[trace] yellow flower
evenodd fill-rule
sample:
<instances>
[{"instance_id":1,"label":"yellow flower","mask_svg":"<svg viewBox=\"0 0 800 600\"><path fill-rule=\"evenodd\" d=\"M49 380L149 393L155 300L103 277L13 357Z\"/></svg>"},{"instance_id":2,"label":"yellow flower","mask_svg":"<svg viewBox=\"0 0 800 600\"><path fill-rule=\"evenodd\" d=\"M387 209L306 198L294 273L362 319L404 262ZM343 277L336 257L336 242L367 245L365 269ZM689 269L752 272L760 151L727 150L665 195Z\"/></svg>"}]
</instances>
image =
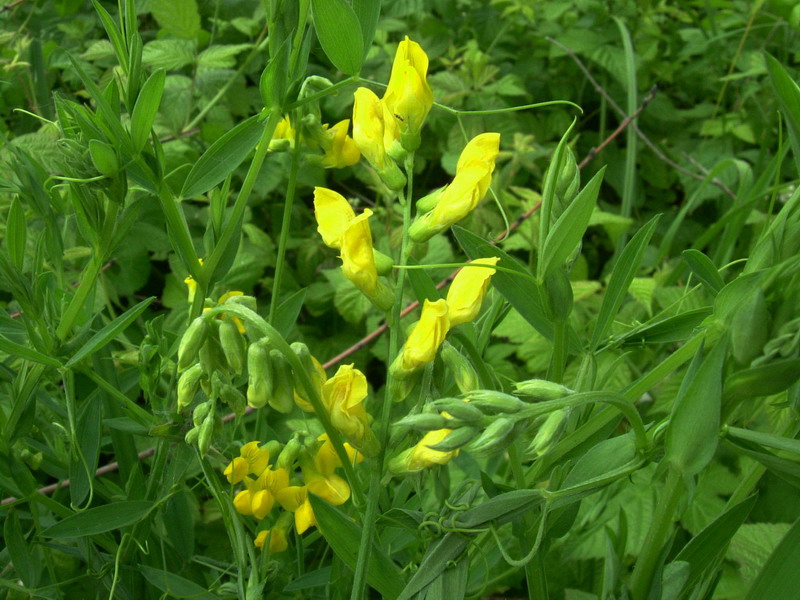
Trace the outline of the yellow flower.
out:
<instances>
[{"instance_id":1,"label":"yellow flower","mask_svg":"<svg viewBox=\"0 0 800 600\"><path fill-rule=\"evenodd\" d=\"M408 151L415 151L420 145L419 131L433 104L433 93L427 81L428 57L419 45L406 37L397 48L388 85L383 100L387 107L397 120L403 146Z\"/></svg>"},{"instance_id":2,"label":"yellow flower","mask_svg":"<svg viewBox=\"0 0 800 600\"><path fill-rule=\"evenodd\" d=\"M389 468L391 472L397 474L418 472L426 468L445 464L458 454L459 450L447 451L436 450L429 447L441 443L453 431L447 428L427 432L423 438L413 447L394 458L390 463Z\"/></svg>"},{"instance_id":3,"label":"yellow flower","mask_svg":"<svg viewBox=\"0 0 800 600\"><path fill-rule=\"evenodd\" d=\"M184 280L184 282L187 286L187 290L188 302L191 304L193 301L197 286L197 283L191 275L188 275ZM202 258L199 258L198 261L201 267L203 266L204 262Z\"/></svg>"},{"instance_id":4,"label":"yellow flower","mask_svg":"<svg viewBox=\"0 0 800 600\"><path fill-rule=\"evenodd\" d=\"M343 262L342 269L345 277L355 284L357 288L369 297L375 296L377 289L378 279L374 256L372 238L368 220L373 213L370 209L365 209L363 213L354 218L345 227L342 235L341 258Z\"/></svg>"},{"instance_id":5,"label":"yellow flower","mask_svg":"<svg viewBox=\"0 0 800 600\"><path fill-rule=\"evenodd\" d=\"M350 496L350 489L348 483L342 478L335 474L324 475L312 470L304 470L303 473L307 490L317 496L322 498L332 505L337 506L346 502Z\"/></svg>"},{"instance_id":6,"label":"yellow flower","mask_svg":"<svg viewBox=\"0 0 800 600\"><path fill-rule=\"evenodd\" d=\"M494 268L474 267L465 267L458 272L451 284L446 298L450 327L474 320L478 314L487 291L491 278L495 272ZM496 257L474 259L470 264L496 265L500 258Z\"/></svg>"},{"instance_id":7,"label":"yellow flower","mask_svg":"<svg viewBox=\"0 0 800 600\"><path fill-rule=\"evenodd\" d=\"M269 538L268 551L273 554L283 552L288 549L288 542L285 530L276 528L260 531L254 541L254 545L262 550L268 537Z\"/></svg>"},{"instance_id":8,"label":"yellow flower","mask_svg":"<svg viewBox=\"0 0 800 600\"><path fill-rule=\"evenodd\" d=\"M435 356L449 329L448 308L446 301L442 299L432 302L426 299L424 303L420 318L405 343L399 357L403 371L414 371L420 369L426 364L434 360Z\"/></svg>"},{"instance_id":9,"label":"yellow flower","mask_svg":"<svg viewBox=\"0 0 800 600\"><path fill-rule=\"evenodd\" d=\"M388 187L393 190L398 190L403 188L405 184L405 177L394 162L387 154L385 147L384 107L382 102L370 89L361 87L354 94L353 123L353 139L361 153L378 173L381 178ZM388 131L390 137L396 133L396 126Z\"/></svg>"},{"instance_id":10,"label":"yellow flower","mask_svg":"<svg viewBox=\"0 0 800 600\"><path fill-rule=\"evenodd\" d=\"M268 450L259 448L260 441L253 441L244 445L240 450L240 457L235 458L225 469L224 474L232 485L244 480L246 476L252 474L258 477L262 474L269 464L269 454Z\"/></svg>"},{"instance_id":11,"label":"yellow flower","mask_svg":"<svg viewBox=\"0 0 800 600\"><path fill-rule=\"evenodd\" d=\"M334 474L335 469L342 466L341 462L327 434L321 434L316 440L323 442L317 451L314 458L314 468L320 473L324 475ZM346 442L343 445L351 463L361 463L364 459L364 455L356 450L353 446Z\"/></svg>"},{"instance_id":12,"label":"yellow flower","mask_svg":"<svg viewBox=\"0 0 800 600\"><path fill-rule=\"evenodd\" d=\"M226 302L230 298L245 295L240 291L230 291L220 296L218 300L218 304L222 304ZM233 322L236 326L240 334L244 335L246 333L246 329L244 325L241 320L237 317L233 316L231 318ZM226 319L228 315L222 314L220 319Z\"/></svg>"},{"instance_id":13,"label":"yellow flower","mask_svg":"<svg viewBox=\"0 0 800 600\"><path fill-rule=\"evenodd\" d=\"M328 378L323 367L319 361L315 357L311 356L312 361L315 369L311 374L312 381L317 390L317 394L321 397L322 393L322 386ZM314 412L314 407L306 397L305 390L300 387L295 387L294 392L294 399L297 406L306 412Z\"/></svg>"},{"instance_id":14,"label":"yellow flower","mask_svg":"<svg viewBox=\"0 0 800 600\"><path fill-rule=\"evenodd\" d=\"M495 167L496 158L499 151L499 133L484 133L472 139L467 145L459 158L455 176L451 184L442 190L439 194L434 208L417 219L410 228L409 233L412 240L419 243L426 241L436 234L444 230L467 216L484 197L491 183L491 177Z\"/></svg>"},{"instance_id":15,"label":"yellow flower","mask_svg":"<svg viewBox=\"0 0 800 600\"><path fill-rule=\"evenodd\" d=\"M263 519L271 510L274 505L275 500L269 489L261 488L257 480L246 478L245 481L247 489L240 491L234 498L233 503L236 510L241 514L247 516L253 516L259 520Z\"/></svg>"},{"instance_id":16,"label":"yellow flower","mask_svg":"<svg viewBox=\"0 0 800 600\"><path fill-rule=\"evenodd\" d=\"M365 375L351 365L341 365L336 374L323 385L323 401L330 415L332 424L353 444L366 454L372 456L378 452L378 443L370 427L370 419L367 413L364 401L368 393L368 388Z\"/></svg>"},{"instance_id":17,"label":"yellow flower","mask_svg":"<svg viewBox=\"0 0 800 600\"><path fill-rule=\"evenodd\" d=\"M285 488L278 493L276 498L284 509L293 513L295 518L295 528L298 534L302 534L308 529L316 525L316 521L313 509L308 499L308 489L304 486L290 486Z\"/></svg>"},{"instance_id":18,"label":"yellow flower","mask_svg":"<svg viewBox=\"0 0 800 600\"><path fill-rule=\"evenodd\" d=\"M356 164L360 158L360 153L353 139L347 135L350 122L349 119L340 122L327 130L329 141L329 148L324 148L324 152L321 164L326 168L342 168Z\"/></svg>"},{"instance_id":19,"label":"yellow flower","mask_svg":"<svg viewBox=\"0 0 800 600\"><path fill-rule=\"evenodd\" d=\"M346 199L340 194L332 190L322 187L314 187L314 205L315 215L318 225L318 230L326 246L336 249L341 248L343 233L347 226L355 217L355 213Z\"/></svg>"}]
</instances>

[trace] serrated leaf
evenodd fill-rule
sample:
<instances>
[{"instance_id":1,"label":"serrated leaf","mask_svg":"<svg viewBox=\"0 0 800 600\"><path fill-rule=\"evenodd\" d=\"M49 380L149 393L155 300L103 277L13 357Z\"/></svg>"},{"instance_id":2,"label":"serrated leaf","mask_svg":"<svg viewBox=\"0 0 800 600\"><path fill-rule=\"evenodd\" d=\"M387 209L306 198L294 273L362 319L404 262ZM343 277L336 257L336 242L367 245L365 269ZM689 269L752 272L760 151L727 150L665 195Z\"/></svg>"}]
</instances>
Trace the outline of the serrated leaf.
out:
<instances>
[{"instance_id":1,"label":"serrated leaf","mask_svg":"<svg viewBox=\"0 0 800 600\"><path fill-rule=\"evenodd\" d=\"M207 48L200 53L197 61L199 70L222 69L229 69L235 67L236 63L236 56L245 50L252 48L252 44L236 44L232 45L214 45Z\"/></svg>"},{"instance_id":2,"label":"serrated leaf","mask_svg":"<svg viewBox=\"0 0 800 600\"><path fill-rule=\"evenodd\" d=\"M650 313L652 308L652 299L656 286L656 282L654 278L638 278L634 277L627 292Z\"/></svg>"},{"instance_id":3,"label":"serrated leaf","mask_svg":"<svg viewBox=\"0 0 800 600\"><path fill-rule=\"evenodd\" d=\"M360 70L362 64L364 52L364 44L362 30L358 18L349 3L344 0L312 0L314 19L314 25L323 50L336 68L348 75L356 75Z\"/></svg>"},{"instance_id":4,"label":"serrated leaf","mask_svg":"<svg viewBox=\"0 0 800 600\"><path fill-rule=\"evenodd\" d=\"M205 193L225 179L232 171L238 167L255 146L260 138L264 128L264 122L256 115L239 124L216 141L200 158L194 165L185 180L180 196L184 198L193 198Z\"/></svg>"},{"instance_id":5,"label":"serrated leaf","mask_svg":"<svg viewBox=\"0 0 800 600\"><path fill-rule=\"evenodd\" d=\"M797 597L797 576L800 571L800 529L800 519L798 519L783 537L762 568L747 595L746 600L759 600L769 598L780 599Z\"/></svg>"},{"instance_id":6,"label":"serrated leaf","mask_svg":"<svg viewBox=\"0 0 800 600\"><path fill-rule=\"evenodd\" d=\"M200 31L200 17L196 0L150 0L149 6L150 10L160 27L179 38L194 39Z\"/></svg>"},{"instance_id":7,"label":"serrated leaf","mask_svg":"<svg viewBox=\"0 0 800 600\"><path fill-rule=\"evenodd\" d=\"M86 537L96 535L121 528L136 523L145 517L153 507L155 503L148 501L121 501L86 510L67 517L48 528L40 534L44 537L60 539Z\"/></svg>"},{"instance_id":8,"label":"serrated leaf","mask_svg":"<svg viewBox=\"0 0 800 600\"><path fill-rule=\"evenodd\" d=\"M153 69L163 69L167 71L171 71L179 69L194 62L195 58L195 50L196 46L195 42L188 40L180 40L167 39L163 40L155 40L147 43L143 48L142 61L145 65Z\"/></svg>"}]
</instances>

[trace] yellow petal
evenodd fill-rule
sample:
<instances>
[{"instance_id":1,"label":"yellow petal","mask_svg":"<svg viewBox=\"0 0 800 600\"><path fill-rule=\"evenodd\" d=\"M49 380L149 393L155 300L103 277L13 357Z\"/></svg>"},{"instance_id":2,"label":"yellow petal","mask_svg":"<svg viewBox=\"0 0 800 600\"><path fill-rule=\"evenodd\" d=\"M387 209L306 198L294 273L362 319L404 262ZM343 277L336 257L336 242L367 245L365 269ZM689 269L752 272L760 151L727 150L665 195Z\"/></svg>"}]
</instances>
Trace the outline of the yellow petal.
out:
<instances>
[{"instance_id":1,"label":"yellow petal","mask_svg":"<svg viewBox=\"0 0 800 600\"><path fill-rule=\"evenodd\" d=\"M350 496L350 490L349 486L345 480L337 475L333 474L325 476L317 473L303 471L308 491L322 498L331 504L337 506L346 502Z\"/></svg>"},{"instance_id":2,"label":"yellow petal","mask_svg":"<svg viewBox=\"0 0 800 600\"><path fill-rule=\"evenodd\" d=\"M259 520L263 519L271 510L274 504L274 499L268 490L264 489L251 495L251 509L254 517Z\"/></svg>"},{"instance_id":3,"label":"yellow petal","mask_svg":"<svg viewBox=\"0 0 800 600\"><path fill-rule=\"evenodd\" d=\"M366 208L363 213L352 220L347 224L342 237L341 256L343 263L342 268L344 276L354 283L356 287L368 296L375 296L377 289L378 279L374 256L371 232L368 220L373 212Z\"/></svg>"},{"instance_id":4,"label":"yellow petal","mask_svg":"<svg viewBox=\"0 0 800 600\"><path fill-rule=\"evenodd\" d=\"M447 302L443 299L432 302L426 299L424 303L420 318L406 341L402 351L402 363L404 368L408 370L415 370L434 360L435 356L449 329L448 311Z\"/></svg>"},{"instance_id":5,"label":"yellow petal","mask_svg":"<svg viewBox=\"0 0 800 600\"><path fill-rule=\"evenodd\" d=\"M433 104L433 93L427 81L427 74L429 62L427 56L418 43L412 41L407 37L399 44L395 55L388 85L383 100L397 120L399 128L402 133L417 134Z\"/></svg>"},{"instance_id":6,"label":"yellow petal","mask_svg":"<svg viewBox=\"0 0 800 600\"><path fill-rule=\"evenodd\" d=\"M361 87L356 90L354 94L353 121L353 139L358 149L372 166L379 171L383 170L386 166L388 158L384 148L384 124L383 120L384 110L380 99L368 88Z\"/></svg>"},{"instance_id":7,"label":"yellow petal","mask_svg":"<svg viewBox=\"0 0 800 600\"><path fill-rule=\"evenodd\" d=\"M298 534L302 534L308 529L316 525L316 521L312 506L307 500L299 506L295 512L295 527Z\"/></svg>"},{"instance_id":8,"label":"yellow petal","mask_svg":"<svg viewBox=\"0 0 800 600\"><path fill-rule=\"evenodd\" d=\"M479 164L487 168L490 173L494 170L495 162L499 151L500 133L488 132L474 137L470 140L462 151L457 164L456 173L474 164Z\"/></svg>"},{"instance_id":9,"label":"yellow petal","mask_svg":"<svg viewBox=\"0 0 800 600\"><path fill-rule=\"evenodd\" d=\"M474 320L478 315L492 276L496 269L480 267L465 267L459 271L450 286L446 300L448 308L448 316L451 327ZM470 264L496 265L500 258L496 257L474 259Z\"/></svg>"},{"instance_id":10,"label":"yellow petal","mask_svg":"<svg viewBox=\"0 0 800 600\"><path fill-rule=\"evenodd\" d=\"M252 474L257 477L261 475L267 467L269 463L269 454L268 450L259 448L260 441L253 441L244 445L241 449L240 456L248 462L248 474Z\"/></svg>"},{"instance_id":11,"label":"yellow petal","mask_svg":"<svg viewBox=\"0 0 800 600\"><path fill-rule=\"evenodd\" d=\"M249 465L247 460L241 457L237 457L224 469L224 474L231 484L236 484L245 479L249 471Z\"/></svg>"},{"instance_id":12,"label":"yellow petal","mask_svg":"<svg viewBox=\"0 0 800 600\"><path fill-rule=\"evenodd\" d=\"M350 205L342 195L332 190L317 186L314 191L314 200L315 214L318 225L318 230L326 246L338 249L342 246L342 237L347 226L355 217L355 213Z\"/></svg>"},{"instance_id":13,"label":"yellow petal","mask_svg":"<svg viewBox=\"0 0 800 600\"><path fill-rule=\"evenodd\" d=\"M289 487L289 473L287 469L283 468L279 468L277 469L269 469L265 470L259 479L259 485L268 490L274 495L275 495L283 489Z\"/></svg>"},{"instance_id":14,"label":"yellow petal","mask_svg":"<svg viewBox=\"0 0 800 600\"><path fill-rule=\"evenodd\" d=\"M419 470L433 466L445 464L458 454L458 450L450 451L443 451L431 449L429 446L435 445L443 441L453 430L448 429L438 429L440 430L429 431L417 444L412 450L408 462L409 466L412 471Z\"/></svg>"},{"instance_id":15,"label":"yellow petal","mask_svg":"<svg viewBox=\"0 0 800 600\"><path fill-rule=\"evenodd\" d=\"M236 510L242 515L249 516L253 514L252 507L252 500L250 490L242 490L234 497L233 504Z\"/></svg>"},{"instance_id":16,"label":"yellow petal","mask_svg":"<svg viewBox=\"0 0 800 600\"><path fill-rule=\"evenodd\" d=\"M260 531L254 541L255 546L262 549L269 538L268 548L270 553L279 553L285 551L288 547L288 542L286 537L286 533L283 529L273 528L272 529Z\"/></svg>"},{"instance_id":17,"label":"yellow petal","mask_svg":"<svg viewBox=\"0 0 800 600\"><path fill-rule=\"evenodd\" d=\"M291 512L295 512L307 499L307 490L305 486L288 486L277 492L276 499L284 509Z\"/></svg>"},{"instance_id":18,"label":"yellow petal","mask_svg":"<svg viewBox=\"0 0 800 600\"><path fill-rule=\"evenodd\" d=\"M360 153L353 139L347 135L350 122L349 119L340 122L330 128L327 132L330 138L330 149L324 153L322 160L322 165L327 168L343 168L357 163L360 158Z\"/></svg>"}]
</instances>

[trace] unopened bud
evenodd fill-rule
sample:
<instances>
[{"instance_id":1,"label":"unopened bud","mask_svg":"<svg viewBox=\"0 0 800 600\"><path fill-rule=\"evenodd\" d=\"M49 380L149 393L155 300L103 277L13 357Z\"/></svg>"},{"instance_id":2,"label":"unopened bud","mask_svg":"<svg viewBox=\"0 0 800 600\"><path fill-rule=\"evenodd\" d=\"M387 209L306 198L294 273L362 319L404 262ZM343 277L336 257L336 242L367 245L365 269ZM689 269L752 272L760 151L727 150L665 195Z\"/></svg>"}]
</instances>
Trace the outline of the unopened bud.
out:
<instances>
[{"instance_id":1,"label":"unopened bud","mask_svg":"<svg viewBox=\"0 0 800 600\"><path fill-rule=\"evenodd\" d=\"M470 444L468 449L471 453L480 454L489 454L501 448L506 440L514 430L515 426L515 422L512 418L502 417L492 422L476 440Z\"/></svg>"},{"instance_id":2,"label":"unopened bud","mask_svg":"<svg viewBox=\"0 0 800 600\"><path fill-rule=\"evenodd\" d=\"M199 427L203 423L210 411L214 402L208 401L202 403L195 407L192 417L193 423L195 427Z\"/></svg>"},{"instance_id":3,"label":"unopened bud","mask_svg":"<svg viewBox=\"0 0 800 600\"><path fill-rule=\"evenodd\" d=\"M188 431L185 436L185 442L190 445L195 445L198 440L200 431L198 427L194 427Z\"/></svg>"},{"instance_id":4,"label":"unopened bud","mask_svg":"<svg viewBox=\"0 0 800 600\"><path fill-rule=\"evenodd\" d=\"M294 435L286 444L278 456L276 463L277 468L281 468L289 470L290 472L294 470L296 462L300 454L305 449L304 445L297 435Z\"/></svg>"},{"instance_id":5,"label":"unopened bud","mask_svg":"<svg viewBox=\"0 0 800 600\"><path fill-rule=\"evenodd\" d=\"M514 396L501 392L490 390L479 390L469 393L470 404L482 410L486 410L498 413L515 413L527 407L527 404Z\"/></svg>"},{"instance_id":6,"label":"unopened bud","mask_svg":"<svg viewBox=\"0 0 800 600\"><path fill-rule=\"evenodd\" d=\"M373 249L376 270L378 275L388 276L392 271L394 266L394 260L389 256L375 249Z\"/></svg>"},{"instance_id":7,"label":"unopened bud","mask_svg":"<svg viewBox=\"0 0 800 600\"><path fill-rule=\"evenodd\" d=\"M553 219L557 219L560 215L572 201L577 194L580 186L580 170L573 152L569 147L566 150L564 163L557 178L556 187L556 193L560 201L560 209Z\"/></svg>"},{"instance_id":8,"label":"unopened bud","mask_svg":"<svg viewBox=\"0 0 800 600\"><path fill-rule=\"evenodd\" d=\"M481 433L480 430L474 427L461 427L451 432L441 443L430 446L431 449L446 452L454 451L464 446L472 441Z\"/></svg>"},{"instance_id":9,"label":"unopened bud","mask_svg":"<svg viewBox=\"0 0 800 600\"><path fill-rule=\"evenodd\" d=\"M291 411L294 403L294 391L293 374L290 366L285 358L280 351L273 348L270 352L270 359L272 363L274 376L273 385L273 392L272 396L269 400L269 405L274 409L282 413L287 413Z\"/></svg>"},{"instance_id":10,"label":"unopened bud","mask_svg":"<svg viewBox=\"0 0 800 600\"><path fill-rule=\"evenodd\" d=\"M452 373L459 391L464 394L480 388L479 379L475 369L470 361L463 355L451 344L445 341L440 351L440 355L446 365Z\"/></svg>"},{"instance_id":11,"label":"unopened bud","mask_svg":"<svg viewBox=\"0 0 800 600\"><path fill-rule=\"evenodd\" d=\"M256 409L261 408L267 404L272 396L273 374L273 368L267 340L263 339L249 345L247 353L248 377L247 402L249 406Z\"/></svg>"},{"instance_id":12,"label":"unopened bud","mask_svg":"<svg viewBox=\"0 0 800 600\"><path fill-rule=\"evenodd\" d=\"M416 201L416 206L417 214L420 215L429 212L435 208L439 200L441 193L445 188L441 187Z\"/></svg>"},{"instance_id":13,"label":"unopened bud","mask_svg":"<svg viewBox=\"0 0 800 600\"><path fill-rule=\"evenodd\" d=\"M181 411L192 403L198 390L203 373L202 367L198 362L182 373L178 381L177 394L177 412Z\"/></svg>"},{"instance_id":14,"label":"unopened bud","mask_svg":"<svg viewBox=\"0 0 800 600\"><path fill-rule=\"evenodd\" d=\"M515 393L528 397L532 399L541 401L559 399L574 392L563 385L540 379L530 379L515 384Z\"/></svg>"},{"instance_id":15,"label":"unopened bud","mask_svg":"<svg viewBox=\"0 0 800 600\"><path fill-rule=\"evenodd\" d=\"M244 306L254 312L256 312L257 308L257 303L256 299L252 296L241 294L234 295L229 295L223 304L238 304Z\"/></svg>"},{"instance_id":16,"label":"unopened bud","mask_svg":"<svg viewBox=\"0 0 800 600\"><path fill-rule=\"evenodd\" d=\"M245 361L245 341L242 335L240 334L236 325L232 320L227 319L220 322L219 329L219 341L226 361L231 370L237 374L242 374Z\"/></svg>"},{"instance_id":17,"label":"unopened bud","mask_svg":"<svg viewBox=\"0 0 800 600\"><path fill-rule=\"evenodd\" d=\"M180 372L186 369L195 363L197 356L209 333L209 324L206 318L201 316L194 319L185 332L180 343L178 353L178 371Z\"/></svg>"},{"instance_id":18,"label":"unopened bud","mask_svg":"<svg viewBox=\"0 0 800 600\"><path fill-rule=\"evenodd\" d=\"M204 344L200 348L198 358L205 374L210 378L214 373L227 368L227 363L218 340L218 331L221 321L217 319L212 319L208 324L209 331ZM204 384L204 390L208 393Z\"/></svg>"},{"instance_id":19,"label":"unopened bud","mask_svg":"<svg viewBox=\"0 0 800 600\"><path fill-rule=\"evenodd\" d=\"M234 413L240 416L244 414L246 407L246 401L244 396L238 389L231 385L224 382L220 387L219 392L220 399L228 405Z\"/></svg>"},{"instance_id":20,"label":"unopened bud","mask_svg":"<svg viewBox=\"0 0 800 600\"><path fill-rule=\"evenodd\" d=\"M428 413L423 414L409 415L396 422L393 426L397 429L401 429L406 430L411 429L425 431L430 431L448 427L448 420L444 417L438 414Z\"/></svg>"},{"instance_id":21,"label":"unopened bud","mask_svg":"<svg viewBox=\"0 0 800 600\"><path fill-rule=\"evenodd\" d=\"M566 410L560 409L549 414L539 429L536 435L528 448L528 452L532 452L539 456L545 454L558 440L566 427L568 414Z\"/></svg>"},{"instance_id":22,"label":"unopened bud","mask_svg":"<svg viewBox=\"0 0 800 600\"><path fill-rule=\"evenodd\" d=\"M211 411L200 426L197 442L198 449L201 456L205 456L210 447L213 437L215 425L215 416L213 411Z\"/></svg>"},{"instance_id":23,"label":"unopened bud","mask_svg":"<svg viewBox=\"0 0 800 600\"><path fill-rule=\"evenodd\" d=\"M477 422L481 420L484 416L483 412L478 408L473 406L461 399L454 399L443 399L437 400L434 404L439 411L449 417L468 423Z\"/></svg>"}]
</instances>

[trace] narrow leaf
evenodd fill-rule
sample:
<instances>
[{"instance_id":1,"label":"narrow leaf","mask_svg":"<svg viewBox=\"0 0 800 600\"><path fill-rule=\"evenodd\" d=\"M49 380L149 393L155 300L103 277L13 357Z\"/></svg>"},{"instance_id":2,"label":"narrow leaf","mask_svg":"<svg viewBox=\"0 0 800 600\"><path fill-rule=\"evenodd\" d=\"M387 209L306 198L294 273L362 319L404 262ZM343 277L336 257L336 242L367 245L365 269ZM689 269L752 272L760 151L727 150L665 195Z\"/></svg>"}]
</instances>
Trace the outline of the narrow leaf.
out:
<instances>
[{"instance_id":1,"label":"narrow leaf","mask_svg":"<svg viewBox=\"0 0 800 600\"><path fill-rule=\"evenodd\" d=\"M307 288L302 288L284 300L277 308L275 315L275 319L272 325L282 336L287 337L295 324L306 298Z\"/></svg>"},{"instance_id":2,"label":"narrow leaf","mask_svg":"<svg viewBox=\"0 0 800 600\"><path fill-rule=\"evenodd\" d=\"M381 7L381 2L377 0L353 0L352 6L360 24L364 49L363 48L362 59L366 56L370 48L374 38Z\"/></svg>"},{"instance_id":3,"label":"narrow leaf","mask_svg":"<svg viewBox=\"0 0 800 600\"><path fill-rule=\"evenodd\" d=\"M205 588L190 580L184 578L171 572L143 565L138 565L137 568L144 576L148 582L172 598L200 600L218 600L219 597L211 593Z\"/></svg>"},{"instance_id":4,"label":"narrow leaf","mask_svg":"<svg viewBox=\"0 0 800 600\"><path fill-rule=\"evenodd\" d=\"M561 215L550 230L542 247L539 259L538 278L544 280L555 269L561 266L575 249L583 237L588 226L596 201L602 181L605 168L604 166L586 185L573 200Z\"/></svg>"},{"instance_id":5,"label":"narrow leaf","mask_svg":"<svg viewBox=\"0 0 800 600\"><path fill-rule=\"evenodd\" d=\"M797 167L800 171L800 88L783 67L774 57L767 53L765 56L767 69L773 89L786 122Z\"/></svg>"},{"instance_id":6,"label":"narrow leaf","mask_svg":"<svg viewBox=\"0 0 800 600\"><path fill-rule=\"evenodd\" d=\"M157 70L148 79L143 86L137 100L131 116L131 134L134 152L138 154L145 146L150 134L161 100L166 76L164 70Z\"/></svg>"},{"instance_id":7,"label":"narrow leaf","mask_svg":"<svg viewBox=\"0 0 800 600\"><path fill-rule=\"evenodd\" d=\"M156 297L150 297L131 308L104 327L89 339L86 344L69 359L64 367L70 367L103 347L110 342L126 329L153 301Z\"/></svg>"},{"instance_id":8,"label":"narrow leaf","mask_svg":"<svg viewBox=\"0 0 800 600\"><path fill-rule=\"evenodd\" d=\"M235 127L220 138L205 152L195 164L187 176L180 197L185 198L192 198L203 194L224 180L226 176L239 166L256 145L264 129L264 122L259 120L259 116L253 116Z\"/></svg>"},{"instance_id":9,"label":"narrow leaf","mask_svg":"<svg viewBox=\"0 0 800 600\"><path fill-rule=\"evenodd\" d=\"M28 588L35 588L38 583L38 569L35 565L29 549L28 543L24 537L16 510L12 508L8 512L5 517L3 531L5 544L17 575Z\"/></svg>"},{"instance_id":10,"label":"narrow leaf","mask_svg":"<svg viewBox=\"0 0 800 600\"><path fill-rule=\"evenodd\" d=\"M124 501L112 503L73 514L58 522L41 533L42 537L59 538L57 539L86 537L112 531L135 523L143 519L154 506L153 502L147 501Z\"/></svg>"},{"instance_id":11,"label":"narrow leaf","mask_svg":"<svg viewBox=\"0 0 800 600\"><path fill-rule=\"evenodd\" d=\"M715 296L725 285L724 281L720 275L718 270L710 258L700 251L695 249L687 249L681 254L691 270L709 289Z\"/></svg>"},{"instance_id":12,"label":"narrow leaf","mask_svg":"<svg viewBox=\"0 0 800 600\"><path fill-rule=\"evenodd\" d=\"M57 368L61 368L61 363L56 359L11 341L0 334L0 352L4 352L10 356L14 356L43 364L49 366Z\"/></svg>"},{"instance_id":13,"label":"narrow leaf","mask_svg":"<svg viewBox=\"0 0 800 600\"><path fill-rule=\"evenodd\" d=\"M772 553L747 594L746 600L782 599L797 598L797 577L800 572L800 530L800 518L792 526Z\"/></svg>"},{"instance_id":14,"label":"narrow leaf","mask_svg":"<svg viewBox=\"0 0 800 600\"><path fill-rule=\"evenodd\" d=\"M23 209L18 197L16 195L12 201L8 216L6 228L6 245L10 259L17 269L22 269L24 261L27 236L27 225Z\"/></svg>"},{"instance_id":15,"label":"narrow leaf","mask_svg":"<svg viewBox=\"0 0 800 600\"><path fill-rule=\"evenodd\" d=\"M635 276L640 266L646 249L655 230L659 216L655 216L635 234L622 251L617 262L614 266L601 308L597 318L590 346L594 349L604 340L615 318Z\"/></svg>"},{"instance_id":16,"label":"narrow leaf","mask_svg":"<svg viewBox=\"0 0 800 600\"><path fill-rule=\"evenodd\" d=\"M360 70L362 63L364 51L364 43L361 25L357 16L350 4L344 0L312 0L312 5L314 17L314 25L323 50L336 68L348 75L356 75Z\"/></svg>"}]
</instances>

